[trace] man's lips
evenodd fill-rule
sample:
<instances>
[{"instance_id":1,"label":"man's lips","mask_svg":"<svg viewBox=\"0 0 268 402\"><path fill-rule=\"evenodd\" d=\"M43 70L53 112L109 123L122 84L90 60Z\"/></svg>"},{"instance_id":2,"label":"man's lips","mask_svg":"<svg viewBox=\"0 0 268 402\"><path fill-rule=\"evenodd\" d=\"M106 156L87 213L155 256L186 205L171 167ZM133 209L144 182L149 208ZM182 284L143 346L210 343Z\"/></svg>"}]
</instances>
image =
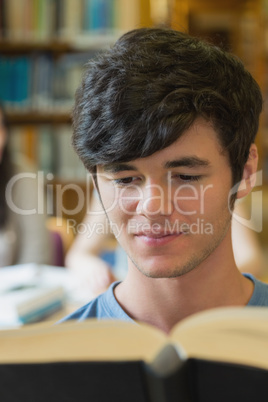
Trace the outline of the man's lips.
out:
<instances>
[{"instance_id":1,"label":"man's lips","mask_svg":"<svg viewBox=\"0 0 268 402\"><path fill-rule=\"evenodd\" d=\"M146 237L155 239L162 238L170 236L174 236L182 234L181 232L145 232L147 231L143 232L134 233L135 236L144 236Z\"/></svg>"},{"instance_id":2,"label":"man's lips","mask_svg":"<svg viewBox=\"0 0 268 402\"><path fill-rule=\"evenodd\" d=\"M139 232L134 234L134 237L139 241L149 246L155 247L156 246L163 246L171 242L183 234L182 232L162 232L158 233L148 232Z\"/></svg>"}]
</instances>

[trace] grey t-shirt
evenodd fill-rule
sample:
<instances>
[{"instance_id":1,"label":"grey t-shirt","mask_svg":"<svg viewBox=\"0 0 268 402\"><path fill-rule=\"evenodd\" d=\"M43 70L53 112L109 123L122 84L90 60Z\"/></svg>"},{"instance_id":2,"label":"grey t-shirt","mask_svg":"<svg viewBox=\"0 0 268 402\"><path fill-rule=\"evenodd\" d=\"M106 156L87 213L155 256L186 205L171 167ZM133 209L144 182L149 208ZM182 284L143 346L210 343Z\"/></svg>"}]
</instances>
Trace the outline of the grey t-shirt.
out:
<instances>
[{"instance_id":1,"label":"grey t-shirt","mask_svg":"<svg viewBox=\"0 0 268 402\"><path fill-rule=\"evenodd\" d=\"M250 300L249 301L247 305L247 306L251 306L266 307L268 306L268 284L267 284L256 279L253 275L246 273L242 274L248 278L252 280L254 284L254 290Z\"/></svg>"},{"instance_id":2,"label":"grey t-shirt","mask_svg":"<svg viewBox=\"0 0 268 402\"><path fill-rule=\"evenodd\" d=\"M121 307L117 301L114 295L114 288L121 282L118 281L111 284L107 291L103 293L97 297L68 316L64 318L60 322L72 319L82 321L88 318L109 319L115 319L134 322L125 312Z\"/></svg>"},{"instance_id":3,"label":"grey t-shirt","mask_svg":"<svg viewBox=\"0 0 268 402\"><path fill-rule=\"evenodd\" d=\"M126 314L117 301L114 295L114 288L121 282L115 282L111 284L108 290L91 301L68 316L64 318L59 322L70 320L75 320L82 321L88 318L109 319L116 319L125 321L134 322L134 320ZM253 281L254 285L254 290L252 296L247 305L250 306L268 306L268 284L262 282L256 279L253 275L249 274L245 274L243 275Z\"/></svg>"}]
</instances>

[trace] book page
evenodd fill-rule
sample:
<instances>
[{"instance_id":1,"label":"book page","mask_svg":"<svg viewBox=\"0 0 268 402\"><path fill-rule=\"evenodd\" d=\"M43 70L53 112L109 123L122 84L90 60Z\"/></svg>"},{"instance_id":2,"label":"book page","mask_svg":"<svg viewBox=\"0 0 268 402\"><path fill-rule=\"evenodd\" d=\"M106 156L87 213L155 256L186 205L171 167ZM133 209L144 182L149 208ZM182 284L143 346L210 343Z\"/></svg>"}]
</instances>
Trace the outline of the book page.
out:
<instances>
[{"instance_id":1,"label":"book page","mask_svg":"<svg viewBox=\"0 0 268 402\"><path fill-rule=\"evenodd\" d=\"M17 330L6 330L0 331L0 363L19 363L65 361L96 361L104 360L108 361L115 360L138 360L151 361L158 353L165 344L167 338L161 331L149 326L130 323L112 320L101 320L91 319L82 322L72 321L56 325L48 323L29 325Z\"/></svg>"},{"instance_id":2,"label":"book page","mask_svg":"<svg viewBox=\"0 0 268 402\"><path fill-rule=\"evenodd\" d=\"M183 348L187 356L191 357L237 363L268 369L268 308L262 307L229 307L225 308L218 308L195 314L181 321L172 331L170 335L173 341Z\"/></svg>"},{"instance_id":3,"label":"book page","mask_svg":"<svg viewBox=\"0 0 268 402\"><path fill-rule=\"evenodd\" d=\"M73 361L119 361L142 360L150 364L169 343L175 345L179 356L183 359L187 356L197 358L237 363L268 369L268 309L255 307L239 308L231 307L210 310L196 314L183 320L174 328L169 337L157 329L146 324L140 323L135 324L121 321L90 319L82 322L72 321L56 325L45 323L30 325L14 330L0 330L0 363L56 362Z\"/></svg>"}]
</instances>

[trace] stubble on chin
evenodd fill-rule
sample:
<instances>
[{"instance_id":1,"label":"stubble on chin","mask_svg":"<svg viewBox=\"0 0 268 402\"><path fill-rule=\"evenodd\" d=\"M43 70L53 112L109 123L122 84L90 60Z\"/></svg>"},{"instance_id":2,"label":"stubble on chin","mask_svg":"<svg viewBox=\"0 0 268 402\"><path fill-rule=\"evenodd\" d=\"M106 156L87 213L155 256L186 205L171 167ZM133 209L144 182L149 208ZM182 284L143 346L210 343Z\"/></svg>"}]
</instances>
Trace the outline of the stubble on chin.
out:
<instances>
[{"instance_id":1,"label":"stubble on chin","mask_svg":"<svg viewBox=\"0 0 268 402\"><path fill-rule=\"evenodd\" d=\"M128 256L135 268L141 273L147 277L156 279L159 278L165 279L172 278L177 278L185 275L198 268L217 248L221 243L227 234L230 227L231 221L231 217L225 220L224 228L215 238L215 234L202 236L209 236L211 240L207 242L207 246L203 248L200 252L192 251L187 261L180 261L180 257L178 255L178 261L171 264L165 266L165 263L158 269L154 266L150 269L147 264L147 267L145 262L140 262L133 256L128 253ZM192 234L191 236L196 236Z\"/></svg>"}]
</instances>

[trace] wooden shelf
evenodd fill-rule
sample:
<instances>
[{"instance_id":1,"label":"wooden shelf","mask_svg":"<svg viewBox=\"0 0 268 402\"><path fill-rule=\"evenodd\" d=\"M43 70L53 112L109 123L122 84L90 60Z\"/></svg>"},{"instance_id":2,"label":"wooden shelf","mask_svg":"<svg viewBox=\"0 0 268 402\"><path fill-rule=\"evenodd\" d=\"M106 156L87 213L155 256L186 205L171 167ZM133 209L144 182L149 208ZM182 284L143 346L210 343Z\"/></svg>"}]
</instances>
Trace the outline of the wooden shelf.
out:
<instances>
[{"instance_id":1,"label":"wooden shelf","mask_svg":"<svg viewBox=\"0 0 268 402\"><path fill-rule=\"evenodd\" d=\"M4 53L27 53L35 51L41 52L48 51L57 53L62 52L67 52L73 50L73 47L69 43L60 41L39 42L35 41L30 42L26 41L15 41L17 42L6 40L0 40L0 51Z\"/></svg>"},{"instance_id":2,"label":"wooden shelf","mask_svg":"<svg viewBox=\"0 0 268 402\"><path fill-rule=\"evenodd\" d=\"M44 112L39 112L32 111L28 112L7 112L7 120L9 124L46 124L71 124L71 113L65 112L48 113Z\"/></svg>"},{"instance_id":3,"label":"wooden shelf","mask_svg":"<svg viewBox=\"0 0 268 402\"><path fill-rule=\"evenodd\" d=\"M122 33L118 31L110 34L88 34L76 36L74 40L67 41L69 40L58 39L46 41L17 41L0 39L0 52L6 54L21 54L25 53L27 54L35 52L49 52L54 54L65 53L73 53L82 51L83 52L90 51L96 49L101 49L111 45L115 42Z\"/></svg>"}]
</instances>

